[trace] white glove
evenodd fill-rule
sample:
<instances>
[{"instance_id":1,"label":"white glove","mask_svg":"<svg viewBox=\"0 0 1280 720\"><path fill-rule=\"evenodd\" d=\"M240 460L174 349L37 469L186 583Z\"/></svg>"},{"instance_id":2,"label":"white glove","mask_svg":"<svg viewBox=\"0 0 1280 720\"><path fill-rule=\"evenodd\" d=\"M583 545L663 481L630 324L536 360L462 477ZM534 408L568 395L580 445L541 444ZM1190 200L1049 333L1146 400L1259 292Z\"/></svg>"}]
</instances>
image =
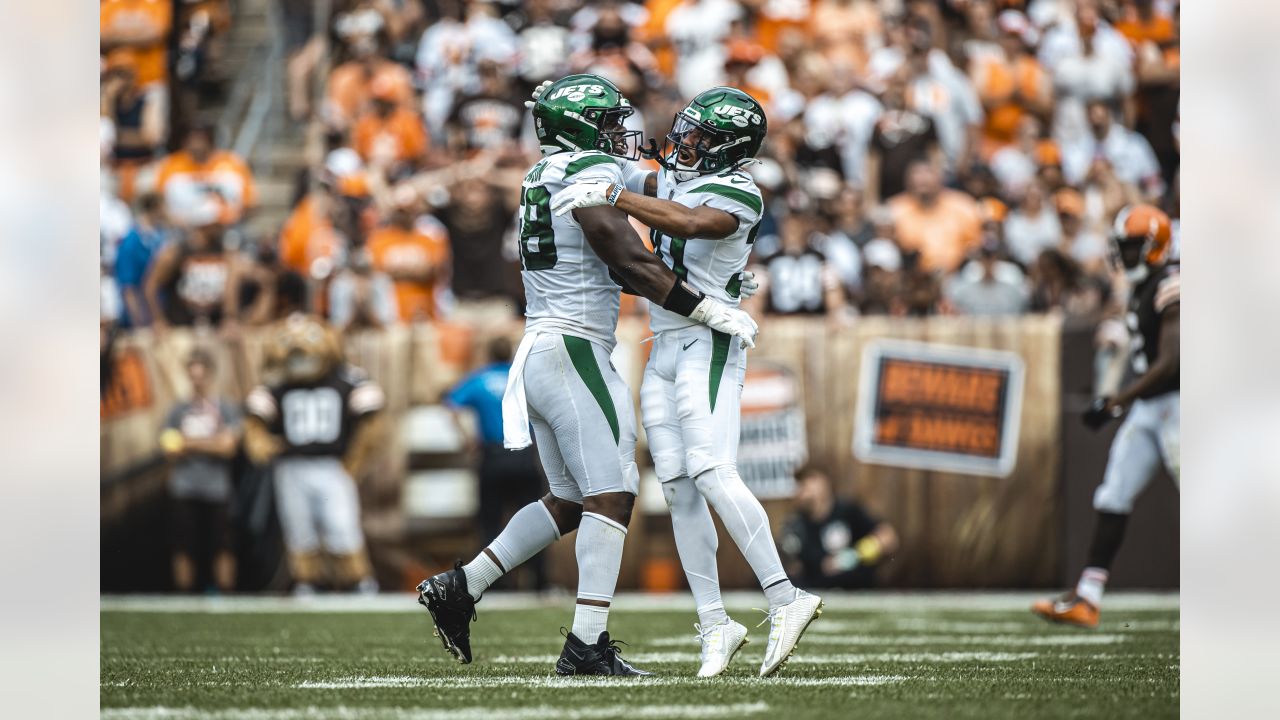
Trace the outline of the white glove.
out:
<instances>
[{"instance_id":1,"label":"white glove","mask_svg":"<svg viewBox=\"0 0 1280 720\"><path fill-rule=\"evenodd\" d=\"M614 183L600 181L584 181L565 186L562 190L558 191L553 198L551 206L554 216L561 216L574 209L584 208L610 204L608 198L609 189Z\"/></svg>"},{"instance_id":2,"label":"white glove","mask_svg":"<svg viewBox=\"0 0 1280 720\"><path fill-rule=\"evenodd\" d=\"M759 282L755 280L755 274L750 271L743 271L740 275L740 284L739 293L741 299L746 299L751 297L759 291L760 286Z\"/></svg>"},{"instance_id":3,"label":"white glove","mask_svg":"<svg viewBox=\"0 0 1280 720\"><path fill-rule=\"evenodd\" d=\"M748 313L738 309L729 307L711 298L704 298L696 307L689 317L697 322L705 324L712 329L740 338L742 348L755 348L755 338L758 332L758 326Z\"/></svg>"},{"instance_id":4,"label":"white glove","mask_svg":"<svg viewBox=\"0 0 1280 720\"><path fill-rule=\"evenodd\" d=\"M540 97L553 82L550 80L546 80L537 86L533 91L531 95L532 99L524 102L525 108L532 110Z\"/></svg>"}]
</instances>

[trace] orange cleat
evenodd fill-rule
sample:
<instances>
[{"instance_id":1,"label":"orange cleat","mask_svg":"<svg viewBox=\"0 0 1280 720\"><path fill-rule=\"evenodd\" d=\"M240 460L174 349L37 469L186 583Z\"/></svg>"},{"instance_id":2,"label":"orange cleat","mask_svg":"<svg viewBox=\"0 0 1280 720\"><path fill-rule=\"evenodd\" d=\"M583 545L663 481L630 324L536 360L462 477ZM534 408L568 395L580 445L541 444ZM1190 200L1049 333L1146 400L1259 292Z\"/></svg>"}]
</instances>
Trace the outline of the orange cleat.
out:
<instances>
[{"instance_id":1,"label":"orange cleat","mask_svg":"<svg viewBox=\"0 0 1280 720\"><path fill-rule=\"evenodd\" d=\"M1099 608L1073 593L1068 593L1056 599L1037 600L1032 607L1032 612L1049 621L1091 629L1098 627L1100 612Z\"/></svg>"}]
</instances>

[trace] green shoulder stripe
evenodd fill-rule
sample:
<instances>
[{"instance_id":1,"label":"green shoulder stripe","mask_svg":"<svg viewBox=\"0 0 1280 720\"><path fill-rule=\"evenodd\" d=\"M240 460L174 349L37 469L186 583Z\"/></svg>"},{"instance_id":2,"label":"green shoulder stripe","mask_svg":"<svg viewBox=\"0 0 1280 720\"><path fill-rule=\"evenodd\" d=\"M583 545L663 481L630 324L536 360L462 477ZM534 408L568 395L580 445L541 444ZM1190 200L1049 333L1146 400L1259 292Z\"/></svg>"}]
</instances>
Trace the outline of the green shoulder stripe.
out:
<instances>
[{"instance_id":1,"label":"green shoulder stripe","mask_svg":"<svg viewBox=\"0 0 1280 720\"><path fill-rule=\"evenodd\" d=\"M759 196L737 188L715 183L707 183L688 192L695 193L702 192L716 194L741 204L749 208L757 214L761 213L763 203Z\"/></svg>"},{"instance_id":2,"label":"green shoulder stripe","mask_svg":"<svg viewBox=\"0 0 1280 720\"><path fill-rule=\"evenodd\" d=\"M572 161L566 166L563 177L566 179L579 172L593 166L598 165L617 162L611 156L601 153L594 153L579 158Z\"/></svg>"}]
</instances>

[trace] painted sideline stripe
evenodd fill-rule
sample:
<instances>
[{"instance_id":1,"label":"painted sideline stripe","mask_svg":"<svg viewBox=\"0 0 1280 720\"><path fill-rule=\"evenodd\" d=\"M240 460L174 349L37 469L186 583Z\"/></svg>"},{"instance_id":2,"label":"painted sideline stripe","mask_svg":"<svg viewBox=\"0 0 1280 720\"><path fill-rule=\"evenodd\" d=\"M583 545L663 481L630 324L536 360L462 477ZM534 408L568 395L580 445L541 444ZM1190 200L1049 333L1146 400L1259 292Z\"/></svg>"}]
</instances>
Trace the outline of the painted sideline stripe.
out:
<instances>
[{"instance_id":1,"label":"painted sideline stripe","mask_svg":"<svg viewBox=\"0 0 1280 720\"><path fill-rule=\"evenodd\" d=\"M388 593L375 596L325 595L308 598L278 596L184 597L153 595L104 596L100 598L100 611L157 612L260 613L282 612L289 613L317 612L330 613L356 612L425 613L412 593ZM894 592L854 593L822 592L827 609L902 612L937 610L952 612L983 611L1029 612L1030 604L1045 593L1014 592L1008 593L927 592L915 593ZM616 594L614 605L620 612L660 611L687 611L693 616L696 604L688 593L650 594L629 592ZM572 603L572 594L560 592L542 594L492 592L485 596L486 611L513 611L544 607L567 609ZM1159 611L1180 609L1179 593L1131 593L1108 591L1105 606L1110 611ZM760 592L724 592L725 603L731 610L745 613L760 605Z\"/></svg>"},{"instance_id":2,"label":"painted sideline stripe","mask_svg":"<svg viewBox=\"0 0 1280 720\"><path fill-rule=\"evenodd\" d=\"M802 645L854 646L889 646L894 647L936 645L998 645L1004 647L1074 646L1087 645L1107 645L1130 641L1131 637L1121 634L984 635L839 635L806 633ZM637 644L661 647L682 647L691 645L695 641L685 636L676 636L644 641Z\"/></svg>"},{"instance_id":3,"label":"painted sideline stripe","mask_svg":"<svg viewBox=\"0 0 1280 720\"><path fill-rule=\"evenodd\" d=\"M1039 657L1039 652L1011 652L957 651L955 652L883 653L842 653L813 655L797 654L788 662L812 665L843 665L865 663L977 662L1012 662ZM698 662L701 656L696 652L666 652L661 653L638 653L625 655L627 659L639 665L646 663ZM498 656L487 661L502 664L552 664L558 659L559 655L526 655L522 656ZM796 653L804 653L802 648Z\"/></svg>"},{"instance_id":4,"label":"painted sideline stripe","mask_svg":"<svg viewBox=\"0 0 1280 720\"><path fill-rule=\"evenodd\" d=\"M314 706L290 709L242 708L216 710L164 707L104 708L100 714L102 720L432 720L489 720L498 716L508 720L606 720L622 717L646 720L665 720L671 718L735 718L762 714L770 709L765 702L720 705L618 705L578 708L553 707L544 705L529 707L491 707L477 706L446 709L381 708L323 707Z\"/></svg>"}]
</instances>

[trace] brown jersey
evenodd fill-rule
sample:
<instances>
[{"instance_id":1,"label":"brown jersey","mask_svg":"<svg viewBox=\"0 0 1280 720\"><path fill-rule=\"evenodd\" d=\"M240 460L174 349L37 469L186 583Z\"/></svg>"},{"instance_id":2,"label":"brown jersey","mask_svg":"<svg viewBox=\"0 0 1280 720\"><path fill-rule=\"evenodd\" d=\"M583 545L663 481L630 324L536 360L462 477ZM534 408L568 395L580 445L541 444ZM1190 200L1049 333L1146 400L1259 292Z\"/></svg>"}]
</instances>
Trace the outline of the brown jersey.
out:
<instances>
[{"instance_id":1,"label":"brown jersey","mask_svg":"<svg viewBox=\"0 0 1280 720\"><path fill-rule=\"evenodd\" d=\"M1140 377L1158 360L1161 327L1164 314L1169 308L1179 305L1180 299L1180 283L1179 264L1173 263L1153 270L1150 276L1133 288L1127 310L1126 321L1133 343L1131 360L1133 372ZM1144 397L1155 397L1179 389L1180 377L1176 377L1149 393Z\"/></svg>"},{"instance_id":2,"label":"brown jersey","mask_svg":"<svg viewBox=\"0 0 1280 720\"><path fill-rule=\"evenodd\" d=\"M385 399L382 389L360 369L349 365L339 365L318 381L304 384L286 383L270 387L258 386L251 391L246 403L248 413L262 420L270 431L284 439L283 456L338 457L344 455L361 421L384 407Z\"/></svg>"}]
</instances>

